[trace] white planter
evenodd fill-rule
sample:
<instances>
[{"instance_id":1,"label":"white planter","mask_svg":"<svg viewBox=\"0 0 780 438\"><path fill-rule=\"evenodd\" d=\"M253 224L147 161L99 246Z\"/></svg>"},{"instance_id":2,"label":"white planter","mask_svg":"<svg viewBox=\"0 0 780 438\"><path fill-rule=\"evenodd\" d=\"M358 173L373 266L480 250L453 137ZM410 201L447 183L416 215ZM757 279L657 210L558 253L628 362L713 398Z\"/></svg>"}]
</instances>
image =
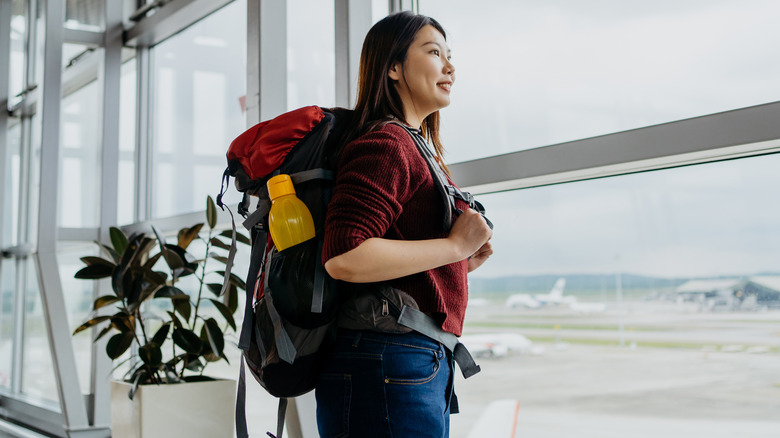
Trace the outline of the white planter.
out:
<instances>
[{"instance_id":1,"label":"white planter","mask_svg":"<svg viewBox=\"0 0 780 438\"><path fill-rule=\"evenodd\" d=\"M234 425L234 411L236 391L236 382L232 380L218 380L214 381L163 385L141 385L131 401L128 396L131 385L125 382L111 381L111 421L113 438L184 438L207 437L233 437Z\"/></svg>"}]
</instances>

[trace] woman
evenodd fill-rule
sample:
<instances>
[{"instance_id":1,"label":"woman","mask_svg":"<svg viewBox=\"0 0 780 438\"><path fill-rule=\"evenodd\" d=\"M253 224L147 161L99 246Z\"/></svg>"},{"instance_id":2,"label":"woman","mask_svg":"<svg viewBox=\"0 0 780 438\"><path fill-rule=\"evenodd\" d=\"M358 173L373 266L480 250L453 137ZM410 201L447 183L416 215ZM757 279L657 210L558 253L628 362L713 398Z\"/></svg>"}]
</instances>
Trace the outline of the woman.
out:
<instances>
[{"instance_id":1,"label":"woman","mask_svg":"<svg viewBox=\"0 0 780 438\"><path fill-rule=\"evenodd\" d=\"M438 138L439 109L449 106L451 89L455 78L442 25L430 18L405 12L386 17L371 28L363 45L360 66L358 99L353 117L353 139L340 154L336 188L328 208L323 255L326 270L332 277L350 283L385 283L411 296L421 311L432 317L444 331L460 336L468 297L467 274L481 265L493 253L489 242L492 232L483 217L459 200L456 207L463 211L446 231L441 225L445 210L427 163L411 136L422 134L434 145L437 162L441 162L442 148ZM416 332L402 334L340 329L339 338L316 388L318 425L321 437L448 437L453 375L451 354L441 344Z\"/></svg>"}]
</instances>

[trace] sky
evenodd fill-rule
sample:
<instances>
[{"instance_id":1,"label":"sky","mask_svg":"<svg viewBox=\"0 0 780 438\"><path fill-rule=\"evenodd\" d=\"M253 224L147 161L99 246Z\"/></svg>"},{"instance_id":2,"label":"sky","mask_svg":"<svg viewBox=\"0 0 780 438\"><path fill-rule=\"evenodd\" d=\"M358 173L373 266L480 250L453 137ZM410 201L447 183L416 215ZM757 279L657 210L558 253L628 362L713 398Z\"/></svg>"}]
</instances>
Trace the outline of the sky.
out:
<instances>
[{"instance_id":1,"label":"sky","mask_svg":"<svg viewBox=\"0 0 780 438\"><path fill-rule=\"evenodd\" d=\"M668 122L780 100L780 56L769 56L780 50L780 2L765 0L732 1L704 0L637 2L606 0L583 2L577 0L533 1L491 0L476 8L465 0L421 0L421 13L437 18L447 30L457 74L450 107L442 111L442 135L449 162L457 162ZM738 275L780 270L780 171L780 156L775 155L480 196L496 226L493 259L472 275L483 276L626 272L664 277Z\"/></svg>"}]
</instances>

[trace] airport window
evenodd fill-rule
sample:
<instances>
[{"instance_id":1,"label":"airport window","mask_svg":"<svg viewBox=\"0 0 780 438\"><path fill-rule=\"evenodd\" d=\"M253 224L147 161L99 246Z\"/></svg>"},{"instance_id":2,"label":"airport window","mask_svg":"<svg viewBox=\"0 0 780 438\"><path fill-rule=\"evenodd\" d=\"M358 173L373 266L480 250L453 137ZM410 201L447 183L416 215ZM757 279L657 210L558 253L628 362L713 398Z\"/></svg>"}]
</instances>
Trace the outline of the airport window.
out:
<instances>
[{"instance_id":1,"label":"airport window","mask_svg":"<svg viewBox=\"0 0 780 438\"><path fill-rule=\"evenodd\" d=\"M246 54L246 1L240 0L232 3L155 47L152 53L153 76L152 115L153 148L152 165L152 217L165 217L205 209L206 194L215 195L219 190L222 173L226 166L225 152L232 139L245 130Z\"/></svg>"},{"instance_id":2,"label":"airport window","mask_svg":"<svg viewBox=\"0 0 780 438\"><path fill-rule=\"evenodd\" d=\"M65 26L68 28L93 31L102 31L103 0L81 0L79 1L66 1L66 9Z\"/></svg>"},{"instance_id":3,"label":"airport window","mask_svg":"<svg viewBox=\"0 0 780 438\"><path fill-rule=\"evenodd\" d=\"M686 436L685 431L696 429L696 436L721 436L722 421L739 422L741 436L771 436L778 406L776 370L780 348L776 335L780 329L780 205L777 191L780 154L763 156L479 196L495 226L493 258L470 277L470 302L462 341L479 357L484 372L457 384L461 409L469 415L452 417L459 436L465 437L484 412L509 412L508 418L517 418L517 430L532 436L544 430L546 436L577 436L577 427L615 432L598 436Z\"/></svg>"},{"instance_id":4,"label":"airport window","mask_svg":"<svg viewBox=\"0 0 780 438\"><path fill-rule=\"evenodd\" d=\"M449 162L458 162L611 133L780 100L780 58L768 55L780 50L780 4L771 0L727 1L691 0L684 3L610 0L596 4L563 0L541 2L493 1L478 7L468 0L420 0L420 12L438 19L447 30L457 77L452 94L452 105L443 111L442 135Z\"/></svg>"},{"instance_id":5,"label":"airport window","mask_svg":"<svg viewBox=\"0 0 780 438\"><path fill-rule=\"evenodd\" d=\"M18 242L19 204L21 169L21 151L20 147L21 135L21 125L18 121L8 128L6 139L5 164L3 190L3 199L4 203L3 208L4 214L3 221L2 240L0 240L5 247L13 246Z\"/></svg>"},{"instance_id":6,"label":"airport window","mask_svg":"<svg viewBox=\"0 0 780 438\"><path fill-rule=\"evenodd\" d=\"M100 106L98 100L99 93L97 81L93 81L70 95L63 98L61 109L60 157L59 212L59 225L63 227L97 227L100 168L100 143L98 139L100 119Z\"/></svg>"},{"instance_id":7,"label":"airport window","mask_svg":"<svg viewBox=\"0 0 780 438\"><path fill-rule=\"evenodd\" d=\"M86 256L106 256L99 253L96 245L84 242L58 242L57 256L68 324L71 333L82 323L87 320L92 310L94 282L75 278L74 275L86 265L79 259ZM82 392L89 393L90 386L92 339L91 335L71 336L79 379ZM101 296L110 294L110 287L107 280L100 292Z\"/></svg>"},{"instance_id":8,"label":"airport window","mask_svg":"<svg viewBox=\"0 0 780 438\"><path fill-rule=\"evenodd\" d=\"M12 259L4 259L0 261L0 388L10 388L11 384L13 351L14 329L14 311L16 275L16 260Z\"/></svg>"},{"instance_id":9,"label":"airport window","mask_svg":"<svg viewBox=\"0 0 780 438\"><path fill-rule=\"evenodd\" d=\"M36 264L33 258L28 258L22 263L23 277L25 282L24 295L24 313L22 378L22 393L32 397L44 403L49 402L57 403L59 399L53 365L45 318L43 311L40 288L37 277ZM50 406L55 407L55 403Z\"/></svg>"},{"instance_id":10,"label":"airport window","mask_svg":"<svg viewBox=\"0 0 780 438\"><path fill-rule=\"evenodd\" d=\"M287 39L288 43L287 58L287 71L288 109L295 109L313 104L325 107L335 106L335 34L334 1L310 0L287 0Z\"/></svg>"},{"instance_id":11,"label":"airport window","mask_svg":"<svg viewBox=\"0 0 780 438\"><path fill-rule=\"evenodd\" d=\"M137 64L136 59L132 58L124 63L121 68L120 89L119 147L118 191L117 204L117 220L119 224L129 224L135 222L136 202L136 132L136 72Z\"/></svg>"},{"instance_id":12,"label":"airport window","mask_svg":"<svg viewBox=\"0 0 780 438\"><path fill-rule=\"evenodd\" d=\"M27 24L26 19L25 2L22 0L13 0L12 5L12 11L10 35L11 39L9 71L9 106L13 105L21 99L17 95L23 91L24 85L25 59L25 39Z\"/></svg>"}]
</instances>

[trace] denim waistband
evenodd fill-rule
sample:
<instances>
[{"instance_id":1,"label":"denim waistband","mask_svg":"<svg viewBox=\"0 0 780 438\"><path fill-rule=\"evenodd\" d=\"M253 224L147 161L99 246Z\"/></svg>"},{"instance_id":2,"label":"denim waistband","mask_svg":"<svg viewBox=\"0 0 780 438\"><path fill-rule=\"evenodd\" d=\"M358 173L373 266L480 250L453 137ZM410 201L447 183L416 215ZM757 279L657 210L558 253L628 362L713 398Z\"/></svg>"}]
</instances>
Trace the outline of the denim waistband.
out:
<instances>
[{"instance_id":1,"label":"denim waistband","mask_svg":"<svg viewBox=\"0 0 780 438\"><path fill-rule=\"evenodd\" d=\"M442 345L439 342L415 331L401 334L395 333L380 332L368 330L357 330L338 328L338 337L352 339L358 338L362 341L399 344L413 344L421 347L437 349Z\"/></svg>"}]
</instances>

